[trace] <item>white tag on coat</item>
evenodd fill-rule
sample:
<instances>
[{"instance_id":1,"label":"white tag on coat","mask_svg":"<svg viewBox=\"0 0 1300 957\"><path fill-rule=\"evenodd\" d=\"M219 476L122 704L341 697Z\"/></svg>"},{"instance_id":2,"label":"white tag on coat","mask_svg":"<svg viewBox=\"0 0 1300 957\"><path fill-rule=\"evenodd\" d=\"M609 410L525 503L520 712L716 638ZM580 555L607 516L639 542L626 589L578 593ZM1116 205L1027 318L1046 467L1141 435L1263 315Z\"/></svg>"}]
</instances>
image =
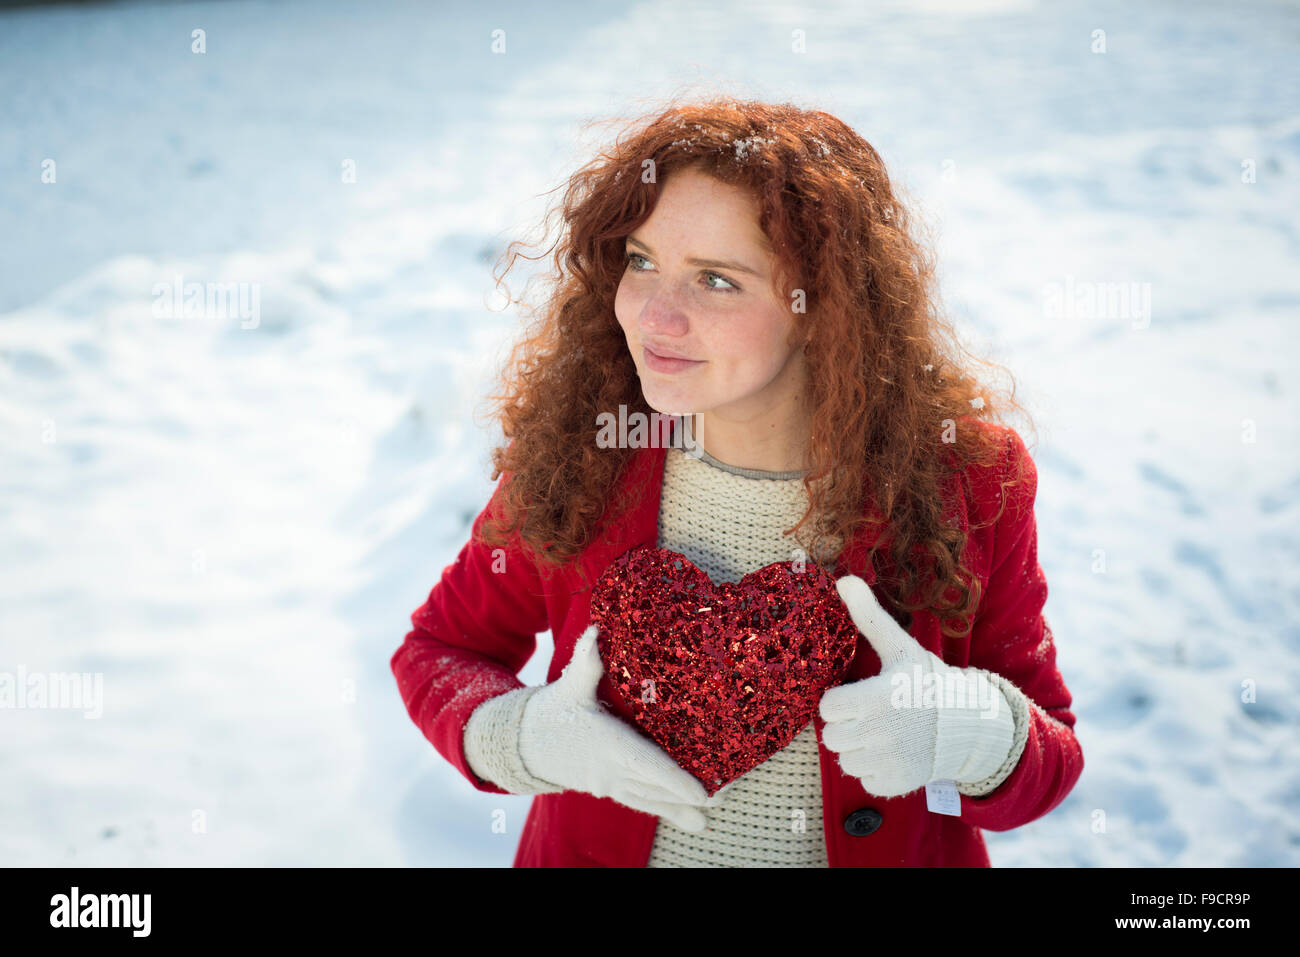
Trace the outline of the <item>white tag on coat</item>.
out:
<instances>
[{"instance_id":1,"label":"white tag on coat","mask_svg":"<svg viewBox=\"0 0 1300 957\"><path fill-rule=\"evenodd\" d=\"M950 779L938 779L925 785L927 808L930 812L955 816L961 816L960 796L955 787L955 782Z\"/></svg>"}]
</instances>

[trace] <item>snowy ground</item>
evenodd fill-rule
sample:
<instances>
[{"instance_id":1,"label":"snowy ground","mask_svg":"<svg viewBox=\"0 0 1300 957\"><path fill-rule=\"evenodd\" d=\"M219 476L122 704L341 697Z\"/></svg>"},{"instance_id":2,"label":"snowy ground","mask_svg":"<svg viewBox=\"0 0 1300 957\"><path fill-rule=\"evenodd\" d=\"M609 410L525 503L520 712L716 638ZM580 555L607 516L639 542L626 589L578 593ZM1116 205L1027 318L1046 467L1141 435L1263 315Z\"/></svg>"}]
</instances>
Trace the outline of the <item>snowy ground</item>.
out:
<instances>
[{"instance_id":1,"label":"snowy ground","mask_svg":"<svg viewBox=\"0 0 1300 957\"><path fill-rule=\"evenodd\" d=\"M486 461L496 428L475 413L517 320L489 310L491 260L543 210L543 196L601 135L584 121L635 110L670 92L718 88L819 106L843 117L873 142L936 227L947 301L975 348L1010 367L1036 421L1040 547L1060 665L1073 694L1087 770L1066 802L1042 821L987 838L995 865L1295 865L1300 862L1300 460L1296 448L1300 233L1300 12L1293 5L948 3L824 4L814 13L777 3L659 3L441 4L254 3L113 5L0 11L0 672L102 673L102 718L69 709L0 710L0 862L11 864L509 864L529 799L477 793L421 737L399 701L387 661L491 490ZM154 317L154 287L176 278L260 284L260 321ZM1048 293L1136 283L1133 310L1051 313ZM551 644L545 635L522 680L543 681ZM507 55L488 52L492 29L506 29ZM491 832L492 809L507 809L508 834ZM791 30L805 30L807 53L791 53ZM205 30L207 53L191 53L193 29Z\"/></svg>"}]
</instances>

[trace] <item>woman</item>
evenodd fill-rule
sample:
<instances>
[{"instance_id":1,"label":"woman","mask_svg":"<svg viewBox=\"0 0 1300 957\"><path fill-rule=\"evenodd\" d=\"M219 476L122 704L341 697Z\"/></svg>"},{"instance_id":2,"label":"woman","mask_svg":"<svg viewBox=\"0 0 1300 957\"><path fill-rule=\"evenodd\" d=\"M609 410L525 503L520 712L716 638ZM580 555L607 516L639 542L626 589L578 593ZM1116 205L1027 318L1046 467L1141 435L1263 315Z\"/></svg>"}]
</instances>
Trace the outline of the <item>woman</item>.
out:
<instances>
[{"instance_id":1,"label":"woman","mask_svg":"<svg viewBox=\"0 0 1300 957\"><path fill-rule=\"evenodd\" d=\"M1036 557L1034 465L1016 431L990 421L1000 404L960 361L962 352L937 306L932 267L874 149L844 123L821 111L725 99L673 107L638 124L570 179L550 298L511 358L499 411L508 445L493 451L497 488L463 549L420 609L391 663L407 710L428 739L479 791L534 794L514 866L989 866L981 829L1011 829L1049 813L1072 789L1084 763L1043 607L1048 590ZM712 795L639 728L608 690L591 617L591 587L616 558L638 545L681 552L717 582L733 581L770 563L808 559L834 574L836 589L861 633L851 667L788 746ZM921 677L993 689L978 708L923 698L900 707L890 690ZM545 686L524 686L516 677L548 626L556 644ZM675 416L666 445L653 429L611 444L607 424L639 416Z\"/></svg>"}]
</instances>

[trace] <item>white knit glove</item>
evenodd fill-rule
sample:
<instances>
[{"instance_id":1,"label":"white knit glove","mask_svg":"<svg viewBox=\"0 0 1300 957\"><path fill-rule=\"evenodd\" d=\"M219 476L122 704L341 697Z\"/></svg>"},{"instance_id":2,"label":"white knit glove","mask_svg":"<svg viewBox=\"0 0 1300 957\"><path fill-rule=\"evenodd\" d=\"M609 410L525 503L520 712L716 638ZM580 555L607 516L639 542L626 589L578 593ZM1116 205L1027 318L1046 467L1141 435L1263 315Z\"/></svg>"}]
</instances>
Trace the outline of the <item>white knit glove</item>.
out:
<instances>
[{"instance_id":1,"label":"white knit glove","mask_svg":"<svg viewBox=\"0 0 1300 957\"><path fill-rule=\"evenodd\" d=\"M1001 768L1011 752L1015 728L1012 709L1002 689L1008 686L983 669L952 667L924 648L881 607L865 581L850 574L837 580L836 587L855 624L881 659L881 672L871 677L830 688L822 696L819 710L824 721L823 744L836 753L843 772L859 778L867 792L884 797L901 796L936 780L948 779L958 782L981 782ZM952 688L952 705L946 696Z\"/></svg>"},{"instance_id":2,"label":"white knit glove","mask_svg":"<svg viewBox=\"0 0 1300 957\"><path fill-rule=\"evenodd\" d=\"M597 647L598 627L592 623L577 641L572 658L558 679L538 689L527 699L519 727L518 752L528 773L563 788L608 797L631 808L666 818L683 830L699 832L707 828L707 820L700 808L716 806L728 788L709 796L701 783L656 743L616 715L608 713L595 694L604 669Z\"/></svg>"}]
</instances>

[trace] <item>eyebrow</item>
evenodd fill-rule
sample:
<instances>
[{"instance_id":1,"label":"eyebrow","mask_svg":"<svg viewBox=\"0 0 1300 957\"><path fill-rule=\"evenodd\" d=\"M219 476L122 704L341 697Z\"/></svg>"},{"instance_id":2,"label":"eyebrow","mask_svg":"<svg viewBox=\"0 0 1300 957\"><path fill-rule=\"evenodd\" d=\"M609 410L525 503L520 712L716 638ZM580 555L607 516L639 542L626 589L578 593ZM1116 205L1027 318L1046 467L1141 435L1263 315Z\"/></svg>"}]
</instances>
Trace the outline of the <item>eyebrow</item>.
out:
<instances>
[{"instance_id":1,"label":"eyebrow","mask_svg":"<svg viewBox=\"0 0 1300 957\"><path fill-rule=\"evenodd\" d=\"M692 258L687 260L688 264L705 267L731 270L761 277L760 272L743 264L736 262ZM626 242L637 246L653 256L653 251L648 245L636 238L629 236Z\"/></svg>"}]
</instances>

